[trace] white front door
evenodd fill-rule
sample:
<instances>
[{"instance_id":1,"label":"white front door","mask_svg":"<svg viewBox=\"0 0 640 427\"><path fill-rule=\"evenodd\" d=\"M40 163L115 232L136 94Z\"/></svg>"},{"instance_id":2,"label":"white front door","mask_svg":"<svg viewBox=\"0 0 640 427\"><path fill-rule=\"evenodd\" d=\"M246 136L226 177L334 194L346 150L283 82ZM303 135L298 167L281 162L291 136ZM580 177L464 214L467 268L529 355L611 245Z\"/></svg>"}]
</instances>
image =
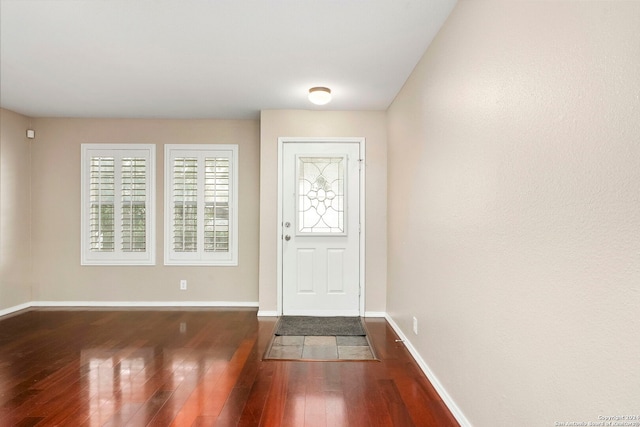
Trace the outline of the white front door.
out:
<instances>
[{"instance_id":1,"label":"white front door","mask_svg":"<svg viewBox=\"0 0 640 427\"><path fill-rule=\"evenodd\" d=\"M282 156L282 306L284 315L344 316L360 316L360 142L284 142Z\"/></svg>"}]
</instances>

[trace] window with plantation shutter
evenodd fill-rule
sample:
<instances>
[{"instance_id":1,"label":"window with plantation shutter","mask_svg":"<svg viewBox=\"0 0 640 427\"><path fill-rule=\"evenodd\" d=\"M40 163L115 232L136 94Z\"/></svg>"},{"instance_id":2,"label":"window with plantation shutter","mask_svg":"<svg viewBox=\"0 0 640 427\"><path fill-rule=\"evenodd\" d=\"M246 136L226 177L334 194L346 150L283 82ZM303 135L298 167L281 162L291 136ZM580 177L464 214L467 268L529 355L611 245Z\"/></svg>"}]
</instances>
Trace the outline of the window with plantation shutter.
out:
<instances>
[{"instance_id":1,"label":"window with plantation shutter","mask_svg":"<svg viewBox=\"0 0 640 427\"><path fill-rule=\"evenodd\" d=\"M237 163L238 149L237 145L165 145L165 265L237 265L238 246L237 241Z\"/></svg>"},{"instance_id":2,"label":"window with plantation shutter","mask_svg":"<svg viewBox=\"0 0 640 427\"><path fill-rule=\"evenodd\" d=\"M154 244L155 166L155 146L148 144L82 144L81 245L81 265L148 265L155 264Z\"/></svg>"}]
</instances>

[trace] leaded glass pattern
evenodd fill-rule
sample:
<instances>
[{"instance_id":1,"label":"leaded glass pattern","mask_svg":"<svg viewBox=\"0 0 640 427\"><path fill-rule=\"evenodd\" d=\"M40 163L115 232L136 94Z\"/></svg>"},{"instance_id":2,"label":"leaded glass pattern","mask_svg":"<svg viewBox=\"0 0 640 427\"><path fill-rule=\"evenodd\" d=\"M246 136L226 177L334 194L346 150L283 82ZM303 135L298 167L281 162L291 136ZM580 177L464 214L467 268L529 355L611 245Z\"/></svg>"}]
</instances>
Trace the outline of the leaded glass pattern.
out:
<instances>
[{"instance_id":1,"label":"leaded glass pattern","mask_svg":"<svg viewBox=\"0 0 640 427\"><path fill-rule=\"evenodd\" d=\"M297 200L298 220L297 229L299 233L320 234L345 234L345 170L346 157L302 156L298 158L298 189Z\"/></svg>"}]
</instances>

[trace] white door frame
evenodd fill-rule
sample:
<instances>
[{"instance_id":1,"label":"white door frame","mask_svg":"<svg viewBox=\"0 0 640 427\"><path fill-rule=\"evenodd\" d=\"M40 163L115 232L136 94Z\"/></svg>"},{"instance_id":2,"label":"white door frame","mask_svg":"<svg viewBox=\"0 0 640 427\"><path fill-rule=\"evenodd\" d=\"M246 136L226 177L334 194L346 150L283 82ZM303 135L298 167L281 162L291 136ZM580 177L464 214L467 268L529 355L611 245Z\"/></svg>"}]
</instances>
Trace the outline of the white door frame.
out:
<instances>
[{"instance_id":1,"label":"white door frame","mask_svg":"<svg viewBox=\"0 0 640 427\"><path fill-rule=\"evenodd\" d=\"M365 175L365 168L366 164L365 157L365 137L328 137L324 138L312 137L278 137L278 185L277 208L277 308L278 317L283 315L283 244L282 240L283 232L282 196L283 190L283 154L284 144L289 143L324 143L358 143L360 154L360 169L359 173L360 183L360 225L359 248L359 283L360 287L359 304L360 317L363 317L365 312L365 224Z\"/></svg>"}]
</instances>

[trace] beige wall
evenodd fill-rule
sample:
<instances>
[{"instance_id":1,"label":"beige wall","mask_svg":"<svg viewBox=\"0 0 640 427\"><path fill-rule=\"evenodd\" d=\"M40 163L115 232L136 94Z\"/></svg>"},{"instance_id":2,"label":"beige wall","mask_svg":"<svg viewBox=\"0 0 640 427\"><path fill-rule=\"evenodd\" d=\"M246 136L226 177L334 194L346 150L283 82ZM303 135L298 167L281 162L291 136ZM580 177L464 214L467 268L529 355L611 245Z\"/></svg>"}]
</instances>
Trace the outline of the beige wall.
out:
<instances>
[{"instance_id":1,"label":"beige wall","mask_svg":"<svg viewBox=\"0 0 640 427\"><path fill-rule=\"evenodd\" d=\"M389 248L388 310L473 426L553 426L555 422L598 422L598 416L637 414L640 403L640 152L640 2L509 2L461 0L389 110ZM411 333L411 316L419 319L419 336Z\"/></svg>"},{"instance_id":2,"label":"beige wall","mask_svg":"<svg viewBox=\"0 0 640 427\"><path fill-rule=\"evenodd\" d=\"M31 301L31 276L30 201L30 177L31 173L30 156L31 141L26 138L26 130L29 126L29 118L4 109L0 109L0 270L0 311Z\"/></svg>"},{"instance_id":3,"label":"beige wall","mask_svg":"<svg viewBox=\"0 0 640 427\"><path fill-rule=\"evenodd\" d=\"M34 301L146 301L244 302L255 303L258 299L258 236L259 122L248 120L156 120L68 119L34 119L37 138L32 144L32 207ZM80 266L80 147L80 143L156 143L156 199L156 265L136 267L108 266ZM239 267L201 267L163 266L163 226L164 144L197 144L239 144L240 169L239 210ZM188 291L179 291L179 279L188 279Z\"/></svg>"},{"instance_id":4,"label":"beige wall","mask_svg":"<svg viewBox=\"0 0 640 427\"><path fill-rule=\"evenodd\" d=\"M387 176L386 153L386 116L384 112L368 112L280 110L267 110L261 112L261 151L260 202L260 269L259 300L261 312L275 312L277 308L277 235L278 150L277 145L278 137L366 137L366 244L365 277L366 283L365 312L384 312L386 297L386 187Z\"/></svg>"}]
</instances>

